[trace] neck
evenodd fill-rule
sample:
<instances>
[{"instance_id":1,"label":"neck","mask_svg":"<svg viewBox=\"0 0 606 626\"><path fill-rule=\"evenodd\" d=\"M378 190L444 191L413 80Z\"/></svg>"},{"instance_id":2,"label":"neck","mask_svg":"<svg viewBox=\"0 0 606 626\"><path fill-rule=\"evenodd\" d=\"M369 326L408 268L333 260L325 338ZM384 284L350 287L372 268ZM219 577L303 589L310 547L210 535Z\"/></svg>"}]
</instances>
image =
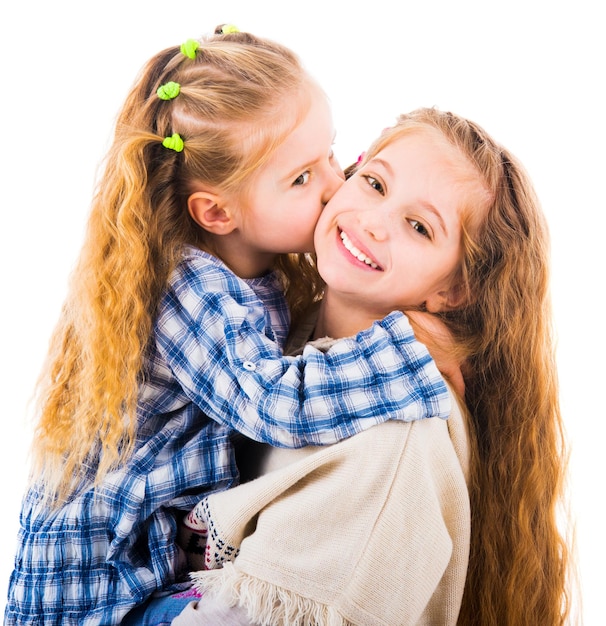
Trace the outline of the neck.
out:
<instances>
[{"instance_id":1,"label":"neck","mask_svg":"<svg viewBox=\"0 0 606 626\"><path fill-rule=\"evenodd\" d=\"M330 337L335 339L352 336L370 327L372 323L385 317L390 311L381 312L366 309L358 303L336 296L327 288L321 303L313 338Z\"/></svg>"},{"instance_id":2,"label":"neck","mask_svg":"<svg viewBox=\"0 0 606 626\"><path fill-rule=\"evenodd\" d=\"M249 250L241 241L237 233L233 233L226 235L209 237L210 242L209 251L222 260L238 277L246 279L255 278L265 275L273 269L277 254Z\"/></svg>"}]
</instances>

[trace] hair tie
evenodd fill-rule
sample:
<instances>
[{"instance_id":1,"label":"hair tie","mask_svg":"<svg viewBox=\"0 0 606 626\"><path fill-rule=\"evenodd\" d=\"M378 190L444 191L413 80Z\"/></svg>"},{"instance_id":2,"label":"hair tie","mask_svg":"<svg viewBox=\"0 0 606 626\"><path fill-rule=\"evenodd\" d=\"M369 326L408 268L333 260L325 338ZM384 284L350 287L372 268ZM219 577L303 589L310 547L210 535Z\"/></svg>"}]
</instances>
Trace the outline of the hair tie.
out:
<instances>
[{"instance_id":1,"label":"hair tie","mask_svg":"<svg viewBox=\"0 0 606 626\"><path fill-rule=\"evenodd\" d=\"M180 91L180 84L172 81L160 86L157 90L157 94L160 99L165 100L170 100L175 98L179 95Z\"/></svg>"},{"instance_id":2,"label":"hair tie","mask_svg":"<svg viewBox=\"0 0 606 626\"><path fill-rule=\"evenodd\" d=\"M215 34L221 34L225 35L227 34L238 33L240 32L239 28L232 24L225 24L218 26L215 30Z\"/></svg>"},{"instance_id":3,"label":"hair tie","mask_svg":"<svg viewBox=\"0 0 606 626\"><path fill-rule=\"evenodd\" d=\"M180 50L185 56L191 59L195 59L197 49L199 48L199 42L193 39L189 39L181 45Z\"/></svg>"},{"instance_id":4,"label":"hair tie","mask_svg":"<svg viewBox=\"0 0 606 626\"><path fill-rule=\"evenodd\" d=\"M171 137L167 137L163 140L162 145L166 148L171 149L177 152L181 152L184 147L184 143L181 137L178 133L174 133Z\"/></svg>"}]
</instances>

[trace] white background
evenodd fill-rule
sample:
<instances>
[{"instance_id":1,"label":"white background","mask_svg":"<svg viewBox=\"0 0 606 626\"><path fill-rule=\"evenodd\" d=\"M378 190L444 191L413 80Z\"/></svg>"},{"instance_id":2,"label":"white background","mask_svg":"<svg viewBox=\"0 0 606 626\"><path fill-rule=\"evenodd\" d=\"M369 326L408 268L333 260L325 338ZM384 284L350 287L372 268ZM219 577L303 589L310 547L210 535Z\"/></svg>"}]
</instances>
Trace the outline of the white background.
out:
<instances>
[{"instance_id":1,"label":"white background","mask_svg":"<svg viewBox=\"0 0 606 626\"><path fill-rule=\"evenodd\" d=\"M79 248L97 166L108 146L114 118L139 68L155 51L211 31L217 23L233 22L243 29L278 40L294 48L331 97L338 134L335 149L342 165L350 164L382 128L392 123L398 113L429 104L475 119L522 159L534 179L552 230L554 303L558 335L562 406L573 449L571 475L572 504L576 518L586 625L594 626L603 618L605 540L601 510L604 490L604 373L605 344L603 327L606 169L604 21L597 1L474 0L306 2L107 0L98 3L36 0L20 3L5 1L0 9L1 117L1 206L0 248L2 339L0 462L3 488L2 535L0 547L0 603L11 571L20 497L24 486L29 431L26 425L27 403L65 292L66 280Z\"/></svg>"}]
</instances>

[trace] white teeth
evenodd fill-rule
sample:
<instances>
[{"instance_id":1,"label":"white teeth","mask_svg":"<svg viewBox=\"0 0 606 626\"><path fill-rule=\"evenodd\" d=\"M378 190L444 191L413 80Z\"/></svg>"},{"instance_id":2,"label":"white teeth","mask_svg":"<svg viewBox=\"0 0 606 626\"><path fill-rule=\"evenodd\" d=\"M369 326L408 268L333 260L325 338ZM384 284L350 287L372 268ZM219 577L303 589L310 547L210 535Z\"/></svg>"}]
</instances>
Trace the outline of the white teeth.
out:
<instances>
[{"instance_id":1,"label":"white teeth","mask_svg":"<svg viewBox=\"0 0 606 626\"><path fill-rule=\"evenodd\" d=\"M359 260L365 263L375 269L379 266L370 259L370 258L363 254L360 250L355 247L351 241L343 231L341 231L340 236L343 242L345 248L355 257Z\"/></svg>"}]
</instances>

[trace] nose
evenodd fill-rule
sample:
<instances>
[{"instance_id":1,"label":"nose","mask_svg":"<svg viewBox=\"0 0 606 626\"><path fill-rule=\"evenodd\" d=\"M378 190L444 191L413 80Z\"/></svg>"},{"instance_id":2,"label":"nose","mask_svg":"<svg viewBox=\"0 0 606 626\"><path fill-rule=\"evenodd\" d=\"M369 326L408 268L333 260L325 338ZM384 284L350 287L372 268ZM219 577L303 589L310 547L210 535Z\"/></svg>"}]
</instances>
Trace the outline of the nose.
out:
<instances>
[{"instance_id":1,"label":"nose","mask_svg":"<svg viewBox=\"0 0 606 626\"><path fill-rule=\"evenodd\" d=\"M369 209L362 209L358 211L357 218L362 230L367 233L376 241L385 241L389 235L389 226L386 220L386 215L378 208L374 207Z\"/></svg>"},{"instance_id":2,"label":"nose","mask_svg":"<svg viewBox=\"0 0 606 626\"><path fill-rule=\"evenodd\" d=\"M321 201L323 205L326 205L330 199L342 185L345 179L343 172L337 164L337 167L329 166L326 172L326 178Z\"/></svg>"}]
</instances>

